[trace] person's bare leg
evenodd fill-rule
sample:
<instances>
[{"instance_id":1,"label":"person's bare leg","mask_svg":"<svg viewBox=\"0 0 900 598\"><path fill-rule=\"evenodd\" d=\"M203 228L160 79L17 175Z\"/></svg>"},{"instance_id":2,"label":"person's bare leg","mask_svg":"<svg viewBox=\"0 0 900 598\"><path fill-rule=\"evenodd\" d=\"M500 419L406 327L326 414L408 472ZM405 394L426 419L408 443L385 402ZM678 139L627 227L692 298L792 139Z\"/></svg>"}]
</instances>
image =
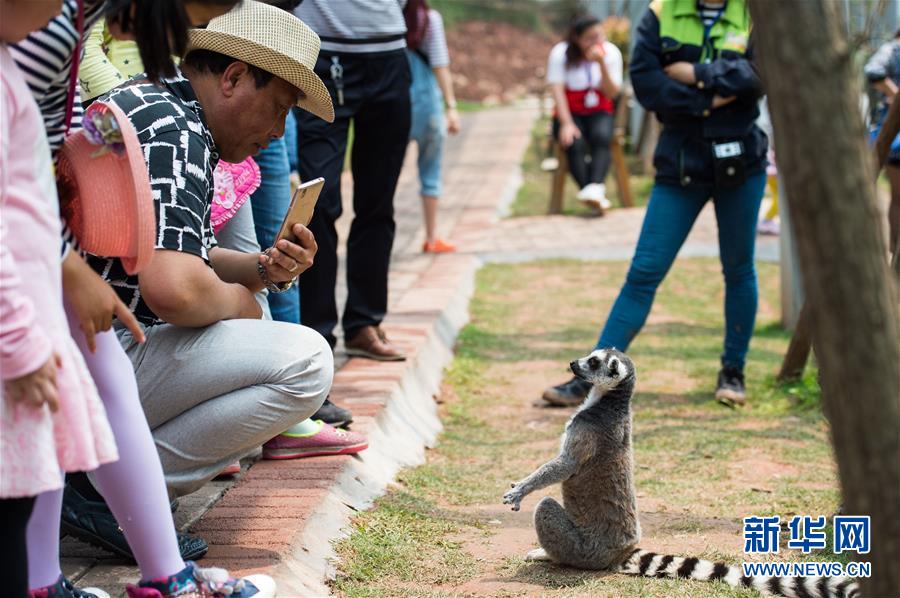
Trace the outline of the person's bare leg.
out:
<instances>
[{"instance_id":1,"label":"person's bare leg","mask_svg":"<svg viewBox=\"0 0 900 598\"><path fill-rule=\"evenodd\" d=\"M897 246L898 234L900 234L900 165L888 164L886 168L891 188L891 199L888 211L889 228L890 234L889 238L890 242L889 246L892 252Z\"/></svg>"},{"instance_id":2,"label":"person's bare leg","mask_svg":"<svg viewBox=\"0 0 900 598\"><path fill-rule=\"evenodd\" d=\"M426 242L430 245L436 241L436 223L438 208L438 198L434 196L422 195L423 210L426 238Z\"/></svg>"}]
</instances>

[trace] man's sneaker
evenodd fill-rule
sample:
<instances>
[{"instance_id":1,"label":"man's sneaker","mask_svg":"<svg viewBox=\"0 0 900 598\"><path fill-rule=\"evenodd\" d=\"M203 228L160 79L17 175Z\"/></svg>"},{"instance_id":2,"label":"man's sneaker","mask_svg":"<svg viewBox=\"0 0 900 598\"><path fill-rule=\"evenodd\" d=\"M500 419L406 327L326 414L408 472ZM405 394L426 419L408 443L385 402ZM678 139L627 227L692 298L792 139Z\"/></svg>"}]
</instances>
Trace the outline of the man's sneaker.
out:
<instances>
[{"instance_id":1,"label":"man's sneaker","mask_svg":"<svg viewBox=\"0 0 900 598\"><path fill-rule=\"evenodd\" d=\"M743 372L735 368L725 367L719 371L715 397L717 401L726 406L731 407L743 406L746 402L745 385Z\"/></svg>"},{"instance_id":2,"label":"man's sneaker","mask_svg":"<svg viewBox=\"0 0 900 598\"><path fill-rule=\"evenodd\" d=\"M67 579L61 575L55 584L35 590L31 590L28 595L28 598L110 598L110 595L104 591L96 588L85 588L81 589L77 588Z\"/></svg>"},{"instance_id":3,"label":"man's sneaker","mask_svg":"<svg viewBox=\"0 0 900 598\"><path fill-rule=\"evenodd\" d=\"M320 420L315 422L319 428L316 432L302 435L283 433L270 440L263 445L263 459L293 459L307 457L328 455L355 454L369 447L366 437L361 434L336 428Z\"/></svg>"},{"instance_id":4,"label":"man's sneaker","mask_svg":"<svg viewBox=\"0 0 900 598\"><path fill-rule=\"evenodd\" d=\"M577 406L581 404L590 392L591 384L577 377L573 377L570 381L550 388L543 392L542 399L555 406L568 407Z\"/></svg>"},{"instance_id":5,"label":"man's sneaker","mask_svg":"<svg viewBox=\"0 0 900 598\"><path fill-rule=\"evenodd\" d=\"M335 427L342 427L347 425L353 421L352 413L348 410L336 405L326 398L323 404L311 418L314 420L320 420Z\"/></svg>"},{"instance_id":6,"label":"man's sneaker","mask_svg":"<svg viewBox=\"0 0 900 598\"><path fill-rule=\"evenodd\" d=\"M128 598L272 598L276 596L276 583L267 575L253 575L240 579L231 578L226 570L218 568L198 568L195 563L188 561L184 570L172 576L141 582L137 585L127 585L126 594Z\"/></svg>"},{"instance_id":7,"label":"man's sneaker","mask_svg":"<svg viewBox=\"0 0 900 598\"><path fill-rule=\"evenodd\" d=\"M108 506L103 502L87 500L70 485L65 485L61 518L61 531L80 540L109 551L134 562L134 556L122 531ZM183 534L177 534L178 545L182 558L186 560L198 559L208 551L208 545L203 539Z\"/></svg>"}]
</instances>

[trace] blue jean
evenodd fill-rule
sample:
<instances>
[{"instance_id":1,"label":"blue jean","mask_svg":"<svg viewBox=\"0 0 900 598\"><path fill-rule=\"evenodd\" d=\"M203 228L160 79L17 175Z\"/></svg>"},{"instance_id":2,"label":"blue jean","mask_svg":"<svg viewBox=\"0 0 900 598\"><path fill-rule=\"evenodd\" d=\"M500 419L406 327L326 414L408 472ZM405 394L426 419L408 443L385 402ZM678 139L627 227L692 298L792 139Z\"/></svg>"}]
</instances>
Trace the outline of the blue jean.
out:
<instances>
[{"instance_id":1,"label":"blue jean","mask_svg":"<svg viewBox=\"0 0 900 598\"><path fill-rule=\"evenodd\" d=\"M286 132L284 137L273 140L266 149L262 150L255 158L261 172L261 184L250 198L257 237L260 247L264 249L271 246L278 232L291 201L290 184L290 171L287 146L289 132L296 146L296 124L293 113L289 112L285 127ZM296 285L284 293L269 293L268 300L273 320L294 323L300 323L300 304L298 287Z\"/></svg>"},{"instance_id":2,"label":"blue jean","mask_svg":"<svg viewBox=\"0 0 900 598\"><path fill-rule=\"evenodd\" d=\"M712 194L718 226L719 251L725 283L725 330L724 349L721 359L723 366L743 369L756 317L758 294L754 257L757 219L766 180L765 172L750 176L744 184L737 188L713 190L656 183L653 189L636 249L625 283L613 306L597 344L597 348L614 347L625 351L644 324L652 306L657 288L666 275L701 210Z\"/></svg>"},{"instance_id":3,"label":"blue jean","mask_svg":"<svg viewBox=\"0 0 900 598\"><path fill-rule=\"evenodd\" d=\"M422 196L440 197L442 190L441 170L444 141L446 137L446 124L443 108L443 97L432 70L417 53L406 50L412 76L412 82L410 88L411 114L410 139L416 141L418 148L418 168L421 191Z\"/></svg>"}]
</instances>

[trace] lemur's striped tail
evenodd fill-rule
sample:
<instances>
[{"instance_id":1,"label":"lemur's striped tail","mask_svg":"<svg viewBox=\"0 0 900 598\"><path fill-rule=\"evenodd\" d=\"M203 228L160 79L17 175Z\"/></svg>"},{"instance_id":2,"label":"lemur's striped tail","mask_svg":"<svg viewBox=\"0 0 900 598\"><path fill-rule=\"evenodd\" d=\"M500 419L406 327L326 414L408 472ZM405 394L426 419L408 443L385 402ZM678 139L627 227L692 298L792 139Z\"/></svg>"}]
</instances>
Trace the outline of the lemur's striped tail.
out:
<instances>
[{"instance_id":1,"label":"lemur's striped tail","mask_svg":"<svg viewBox=\"0 0 900 598\"><path fill-rule=\"evenodd\" d=\"M705 560L694 557L682 557L659 554L646 550L636 549L621 566L621 572L626 574L665 578L681 578L705 581L722 581L734 587L745 587L754 588L764 594L783 596L790 598L858 598L860 594L856 580L848 577L773 577L761 576L745 577L740 567Z\"/></svg>"}]
</instances>

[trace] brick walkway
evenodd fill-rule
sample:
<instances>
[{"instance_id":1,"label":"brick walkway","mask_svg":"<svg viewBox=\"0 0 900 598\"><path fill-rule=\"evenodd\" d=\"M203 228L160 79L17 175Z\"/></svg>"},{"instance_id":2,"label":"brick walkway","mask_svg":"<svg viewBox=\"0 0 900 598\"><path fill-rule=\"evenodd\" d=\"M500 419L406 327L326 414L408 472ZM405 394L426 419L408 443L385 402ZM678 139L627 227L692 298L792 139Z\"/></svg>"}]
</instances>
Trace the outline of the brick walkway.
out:
<instances>
[{"instance_id":1,"label":"brick walkway","mask_svg":"<svg viewBox=\"0 0 900 598\"><path fill-rule=\"evenodd\" d=\"M356 457L329 457L290 461L259 461L232 481L216 481L182 500L175 523L205 538L212 547L202 564L225 566L235 572L265 571L277 577L280 598L328 594L325 578L333 573L331 539L338 537L353 513L370 505L400 468L422 462L426 447L434 443L441 427L432 397L439 389L443 367L450 362L455 335L466 320L474 273L481 261L519 261L539 258L630 259L644 210L614 210L602 218L544 217L498 220L501 209L512 199L519 181L519 165L538 109L532 105L487 110L463 116L463 133L448 140L445 161L445 190L439 224L441 234L457 244L461 252L434 257L420 253L423 238L414 149L407 156L395 201L397 227L390 281L390 314L384 325L393 340L409 352L409 360L399 363L379 363L358 359L347 360L339 345L336 359L340 367L335 377L332 399L354 411L354 429L368 433L371 448ZM67 537L63 540L64 572L82 586L100 586L114 595L121 595L125 584L138 578L137 569ZM716 228L711 208L703 212L682 253L686 255L716 255ZM342 242L350 226L352 181L344 177L345 215L338 224ZM777 256L777 241L761 240L759 252L764 259ZM338 293L341 306L347 291L342 283Z\"/></svg>"}]
</instances>

